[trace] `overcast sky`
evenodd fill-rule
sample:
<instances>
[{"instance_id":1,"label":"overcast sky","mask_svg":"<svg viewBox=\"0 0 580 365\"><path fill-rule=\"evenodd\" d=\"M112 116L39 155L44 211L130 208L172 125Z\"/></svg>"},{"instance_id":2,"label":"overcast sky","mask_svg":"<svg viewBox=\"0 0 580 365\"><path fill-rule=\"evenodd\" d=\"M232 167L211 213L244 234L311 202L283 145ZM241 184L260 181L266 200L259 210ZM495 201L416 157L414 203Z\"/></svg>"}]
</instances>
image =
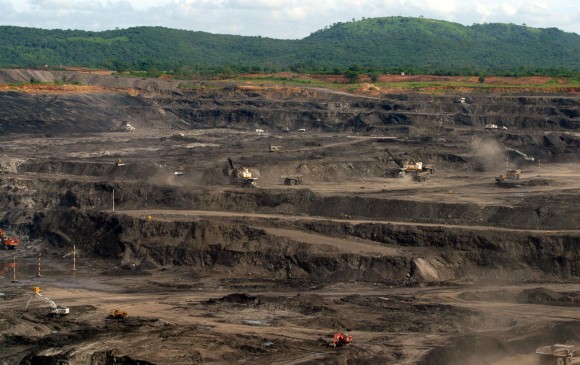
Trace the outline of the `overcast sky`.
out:
<instances>
[{"instance_id":1,"label":"overcast sky","mask_svg":"<svg viewBox=\"0 0 580 365\"><path fill-rule=\"evenodd\" d=\"M362 18L394 16L419 16L456 22L466 25L477 23L511 23L541 28L557 27L565 31L580 34L580 0L480 0L476 1L458 0L0 0L0 25L11 25L50 29L78 29L95 31L138 26L158 26L215 33L259 36L288 39L300 39L327 25Z\"/></svg>"}]
</instances>

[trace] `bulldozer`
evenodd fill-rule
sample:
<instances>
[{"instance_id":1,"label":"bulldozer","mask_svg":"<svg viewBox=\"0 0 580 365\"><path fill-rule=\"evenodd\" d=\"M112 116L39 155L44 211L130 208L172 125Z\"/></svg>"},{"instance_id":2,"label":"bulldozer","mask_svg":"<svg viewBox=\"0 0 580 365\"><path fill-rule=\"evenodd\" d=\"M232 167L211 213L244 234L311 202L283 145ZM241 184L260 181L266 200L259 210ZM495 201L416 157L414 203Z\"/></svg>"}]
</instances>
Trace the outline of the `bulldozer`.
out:
<instances>
[{"instance_id":1,"label":"bulldozer","mask_svg":"<svg viewBox=\"0 0 580 365\"><path fill-rule=\"evenodd\" d=\"M231 184L239 185L242 187L255 187L257 178L252 177L252 173L250 172L248 168L239 166L240 167L236 167L230 157L227 158L228 164L224 170L224 174L230 177Z\"/></svg>"},{"instance_id":2,"label":"bulldozer","mask_svg":"<svg viewBox=\"0 0 580 365\"><path fill-rule=\"evenodd\" d=\"M388 148L384 151L388 154L388 158L385 159L387 163L391 161L395 162L398 167L399 168L393 171L392 176L402 178L408 174L412 174L414 180L420 182L428 180L429 176L434 173L435 169L434 165L424 165L423 162L417 161L412 158L408 159L404 159L399 157L394 156Z\"/></svg>"},{"instance_id":3,"label":"bulldozer","mask_svg":"<svg viewBox=\"0 0 580 365\"><path fill-rule=\"evenodd\" d=\"M9 249L13 250L20 244L20 240L16 238L10 237L4 235L4 231L0 228L0 238L1 248L8 250Z\"/></svg>"}]
</instances>

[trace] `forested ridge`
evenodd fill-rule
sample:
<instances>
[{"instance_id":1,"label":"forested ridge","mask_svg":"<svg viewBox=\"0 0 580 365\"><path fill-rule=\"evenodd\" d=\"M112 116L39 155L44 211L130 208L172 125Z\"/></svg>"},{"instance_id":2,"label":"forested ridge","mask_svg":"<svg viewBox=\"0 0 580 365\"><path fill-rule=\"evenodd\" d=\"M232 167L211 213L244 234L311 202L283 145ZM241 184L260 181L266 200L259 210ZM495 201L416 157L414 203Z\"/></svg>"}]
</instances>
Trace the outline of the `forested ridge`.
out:
<instances>
[{"instance_id":1,"label":"forested ridge","mask_svg":"<svg viewBox=\"0 0 580 365\"><path fill-rule=\"evenodd\" d=\"M343 72L348 69L383 72L417 72L435 74L493 74L506 75L537 74L576 74L580 72L580 35L573 33L567 33L555 28L541 29L520 25L495 23L466 26L457 23L423 18L389 17L367 19L330 25L300 40L284 40L261 37L223 35L158 27L137 27L96 32L76 30L50 30L9 26L0 26L0 67L49 67L72 66L109 69L118 71L139 70L153 73L162 71L179 72L203 72L211 74L230 74L242 72L273 72L290 70L296 72L329 73Z\"/></svg>"}]
</instances>

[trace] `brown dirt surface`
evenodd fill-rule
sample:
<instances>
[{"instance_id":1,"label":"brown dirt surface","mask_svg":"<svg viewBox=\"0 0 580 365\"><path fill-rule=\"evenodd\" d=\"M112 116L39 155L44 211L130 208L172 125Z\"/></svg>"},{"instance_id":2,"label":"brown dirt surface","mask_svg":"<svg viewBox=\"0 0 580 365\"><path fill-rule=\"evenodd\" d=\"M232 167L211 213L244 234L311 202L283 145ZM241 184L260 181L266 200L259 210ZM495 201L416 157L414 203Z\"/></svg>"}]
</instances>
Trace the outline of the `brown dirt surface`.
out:
<instances>
[{"instance_id":1,"label":"brown dirt surface","mask_svg":"<svg viewBox=\"0 0 580 365\"><path fill-rule=\"evenodd\" d=\"M535 349L554 344L580 345L578 310L580 305L579 226L580 98L575 94L385 93L365 95L300 86L214 83L181 84L175 80L154 80L68 71L0 70L0 86L32 78L51 83L64 79L82 81L88 90L119 89L130 92L55 92L50 88L0 90L0 228L22 241L15 250L0 249L0 364L172 364L275 364L530 365L542 360ZM433 165L435 171L420 183L410 169L399 178L399 163ZM245 166L255 179L255 187L242 187L242 177L232 178L229 157L236 171ZM352 344L335 348L329 344L337 331L354 336ZM507 169L521 169L521 177L498 184L495 179ZM69 315L51 316L51 303L71 309ZM302 184L284 185L282 176L303 175ZM126 319L109 318L115 309L129 313ZM36 286L47 300L32 296ZM127 122L136 130L122 132Z\"/></svg>"},{"instance_id":2,"label":"brown dirt surface","mask_svg":"<svg viewBox=\"0 0 580 365\"><path fill-rule=\"evenodd\" d=\"M93 93L116 92L114 90L98 86L86 85L57 85L35 84L24 84L22 85L0 85L0 90L5 91L15 91L29 93L47 94L62 93L80 94L87 93Z\"/></svg>"},{"instance_id":3,"label":"brown dirt surface","mask_svg":"<svg viewBox=\"0 0 580 365\"><path fill-rule=\"evenodd\" d=\"M75 72L102 75L112 75L115 71L107 70L93 69L77 67L65 66L62 68L67 71L71 71Z\"/></svg>"}]
</instances>

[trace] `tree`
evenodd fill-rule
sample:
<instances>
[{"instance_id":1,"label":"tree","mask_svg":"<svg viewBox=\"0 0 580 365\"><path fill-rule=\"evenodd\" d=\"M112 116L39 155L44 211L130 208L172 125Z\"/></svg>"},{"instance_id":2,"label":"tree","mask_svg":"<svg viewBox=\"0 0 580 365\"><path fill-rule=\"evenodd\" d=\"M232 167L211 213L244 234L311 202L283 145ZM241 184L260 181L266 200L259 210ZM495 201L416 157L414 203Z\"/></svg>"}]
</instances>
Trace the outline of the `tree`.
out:
<instances>
[{"instance_id":1,"label":"tree","mask_svg":"<svg viewBox=\"0 0 580 365\"><path fill-rule=\"evenodd\" d=\"M485 82L485 78L484 76L480 76L478 79L479 82L483 84Z\"/></svg>"},{"instance_id":2,"label":"tree","mask_svg":"<svg viewBox=\"0 0 580 365\"><path fill-rule=\"evenodd\" d=\"M359 82L359 73L355 71L351 70L346 70L343 75L348 79L349 83L355 83Z\"/></svg>"}]
</instances>

